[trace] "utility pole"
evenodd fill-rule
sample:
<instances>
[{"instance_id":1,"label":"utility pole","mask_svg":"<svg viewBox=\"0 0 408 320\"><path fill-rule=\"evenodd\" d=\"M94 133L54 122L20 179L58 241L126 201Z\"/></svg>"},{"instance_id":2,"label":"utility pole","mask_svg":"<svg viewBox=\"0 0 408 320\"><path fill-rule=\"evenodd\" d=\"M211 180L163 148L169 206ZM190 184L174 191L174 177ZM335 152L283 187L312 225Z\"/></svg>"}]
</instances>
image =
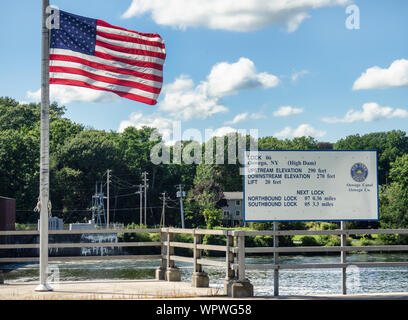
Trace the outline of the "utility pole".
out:
<instances>
[{"instance_id":1,"label":"utility pole","mask_svg":"<svg viewBox=\"0 0 408 320\"><path fill-rule=\"evenodd\" d=\"M180 205L181 223L183 230L185 226L184 223L184 217L183 200L183 196L185 196L185 192L183 190L184 185L180 184L178 185L177 186L178 190L177 193L177 197L181 198L180 199Z\"/></svg>"},{"instance_id":2,"label":"utility pole","mask_svg":"<svg viewBox=\"0 0 408 320\"><path fill-rule=\"evenodd\" d=\"M160 199L163 201L162 212L161 218L160 225L161 226L165 227L165 215L166 199L166 192L164 192L162 193L163 197Z\"/></svg>"},{"instance_id":3,"label":"utility pole","mask_svg":"<svg viewBox=\"0 0 408 320\"><path fill-rule=\"evenodd\" d=\"M144 184L144 220L146 227L147 225L147 212L146 214L147 206L147 187L148 189L147 181L148 181L147 177L148 173L146 171L142 173L142 176Z\"/></svg>"},{"instance_id":4,"label":"utility pole","mask_svg":"<svg viewBox=\"0 0 408 320\"><path fill-rule=\"evenodd\" d=\"M109 228L110 214L110 184L110 174L111 170L109 168L107 171L107 217L106 226L107 230Z\"/></svg>"},{"instance_id":5,"label":"utility pole","mask_svg":"<svg viewBox=\"0 0 408 320\"><path fill-rule=\"evenodd\" d=\"M140 204L140 219L139 223L141 227L143 223L142 212L142 205L143 191L143 187L142 185L138 185L139 189L140 190L135 193L138 194L139 194Z\"/></svg>"}]
</instances>

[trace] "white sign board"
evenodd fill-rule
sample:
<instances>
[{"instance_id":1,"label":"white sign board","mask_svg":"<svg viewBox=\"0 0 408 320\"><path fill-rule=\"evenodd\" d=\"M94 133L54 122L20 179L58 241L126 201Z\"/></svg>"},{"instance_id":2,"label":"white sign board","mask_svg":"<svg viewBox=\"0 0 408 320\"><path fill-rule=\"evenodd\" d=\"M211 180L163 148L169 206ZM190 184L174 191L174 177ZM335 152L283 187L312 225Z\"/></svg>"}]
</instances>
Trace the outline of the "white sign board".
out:
<instances>
[{"instance_id":1,"label":"white sign board","mask_svg":"<svg viewBox=\"0 0 408 320\"><path fill-rule=\"evenodd\" d=\"M378 204L377 151L244 151L244 220L248 222L273 221L335 221L358 220L379 220Z\"/></svg>"}]
</instances>

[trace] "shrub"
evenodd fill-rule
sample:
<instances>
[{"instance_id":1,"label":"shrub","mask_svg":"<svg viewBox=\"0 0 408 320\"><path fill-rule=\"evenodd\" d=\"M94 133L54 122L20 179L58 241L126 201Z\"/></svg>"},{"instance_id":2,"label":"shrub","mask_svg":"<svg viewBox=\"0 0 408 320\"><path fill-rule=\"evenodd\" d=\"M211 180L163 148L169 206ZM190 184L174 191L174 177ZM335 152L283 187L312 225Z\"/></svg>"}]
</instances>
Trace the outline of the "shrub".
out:
<instances>
[{"instance_id":1,"label":"shrub","mask_svg":"<svg viewBox=\"0 0 408 320\"><path fill-rule=\"evenodd\" d=\"M136 233L124 233L118 235L118 242L156 242L161 241L159 234L151 233L140 233L134 232ZM128 247L126 249L128 253L133 254L141 254L139 255L147 254L145 255L154 254L160 254L162 248L158 247ZM134 223L130 223L124 228L129 229L137 229L144 228L147 226L140 226Z\"/></svg>"},{"instance_id":2,"label":"shrub","mask_svg":"<svg viewBox=\"0 0 408 320\"><path fill-rule=\"evenodd\" d=\"M320 246L340 246L341 243L340 238L340 237L329 235L319 235L318 237L317 235L317 240Z\"/></svg>"},{"instance_id":3,"label":"shrub","mask_svg":"<svg viewBox=\"0 0 408 320\"><path fill-rule=\"evenodd\" d=\"M206 245L221 245L225 246L226 245L226 241L225 236L217 235L210 235L208 234L204 236L203 241L202 243ZM209 256L217 257L221 257L225 256L225 253L221 251L205 250L203 252L204 255Z\"/></svg>"},{"instance_id":4,"label":"shrub","mask_svg":"<svg viewBox=\"0 0 408 320\"><path fill-rule=\"evenodd\" d=\"M338 228L338 225L335 223L322 222L320 225L321 229L324 230L334 230Z\"/></svg>"},{"instance_id":5,"label":"shrub","mask_svg":"<svg viewBox=\"0 0 408 320\"><path fill-rule=\"evenodd\" d=\"M360 245L363 246L369 246L374 244L375 242L372 238L371 236L367 235L363 235L360 239Z\"/></svg>"},{"instance_id":6,"label":"shrub","mask_svg":"<svg viewBox=\"0 0 408 320\"><path fill-rule=\"evenodd\" d=\"M318 246L320 245L318 241L317 241L315 237L311 236L304 236L300 238L301 242L301 246Z\"/></svg>"},{"instance_id":7,"label":"shrub","mask_svg":"<svg viewBox=\"0 0 408 320\"><path fill-rule=\"evenodd\" d=\"M387 245L404 245L408 244L408 237L407 235L389 234L379 234L377 239L380 244Z\"/></svg>"},{"instance_id":8,"label":"shrub","mask_svg":"<svg viewBox=\"0 0 408 320\"><path fill-rule=\"evenodd\" d=\"M262 247L272 247L273 245L273 236L255 236L253 240L255 246Z\"/></svg>"},{"instance_id":9,"label":"shrub","mask_svg":"<svg viewBox=\"0 0 408 320\"><path fill-rule=\"evenodd\" d=\"M193 235L189 234L178 234L178 233L174 235L174 241L177 242L193 243L194 242L193 237ZM176 247L174 250L175 255L184 256L192 256L193 252L193 249L189 248L180 248Z\"/></svg>"}]
</instances>

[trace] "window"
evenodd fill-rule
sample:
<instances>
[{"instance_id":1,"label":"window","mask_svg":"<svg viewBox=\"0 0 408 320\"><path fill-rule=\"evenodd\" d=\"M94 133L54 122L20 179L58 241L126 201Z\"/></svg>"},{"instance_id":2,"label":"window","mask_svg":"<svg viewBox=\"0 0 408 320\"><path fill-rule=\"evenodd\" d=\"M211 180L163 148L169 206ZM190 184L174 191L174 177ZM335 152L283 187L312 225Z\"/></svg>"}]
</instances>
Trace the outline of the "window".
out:
<instances>
[{"instance_id":1,"label":"window","mask_svg":"<svg viewBox=\"0 0 408 320\"><path fill-rule=\"evenodd\" d=\"M236 205L239 206L240 204L240 200L236 200Z\"/></svg>"},{"instance_id":2,"label":"window","mask_svg":"<svg viewBox=\"0 0 408 320\"><path fill-rule=\"evenodd\" d=\"M224 211L224 216L228 216L229 215L229 211L227 210Z\"/></svg>"},{"instance_id":3,"label":"window","mask_svg":"<svg viewBox=\"0 0 408 320\"><path fill-rule=\"evenodd\" d=\"M237 217L239 214L240 216L240 211L238 209L236 212Z\"/></svg>"}]
</instances>

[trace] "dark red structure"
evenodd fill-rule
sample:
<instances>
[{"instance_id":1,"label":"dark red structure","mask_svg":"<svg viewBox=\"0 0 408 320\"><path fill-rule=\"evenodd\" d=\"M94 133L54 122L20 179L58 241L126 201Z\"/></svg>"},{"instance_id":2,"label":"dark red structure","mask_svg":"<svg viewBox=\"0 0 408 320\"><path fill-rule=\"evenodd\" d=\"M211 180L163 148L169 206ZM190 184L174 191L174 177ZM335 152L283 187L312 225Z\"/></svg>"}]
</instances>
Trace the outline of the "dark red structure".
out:
<instances>
[{"instance_id":1,"label":"dark red structure","mask_svg":"<svg viewBox=\"0 0 408 320\"><path fill-rule=\"evenodd\" d=\"M4 231L15 230L16 214L16 203L15 199L8 198L0 196L0 231Z\"/></svg>"}]
</instances>

